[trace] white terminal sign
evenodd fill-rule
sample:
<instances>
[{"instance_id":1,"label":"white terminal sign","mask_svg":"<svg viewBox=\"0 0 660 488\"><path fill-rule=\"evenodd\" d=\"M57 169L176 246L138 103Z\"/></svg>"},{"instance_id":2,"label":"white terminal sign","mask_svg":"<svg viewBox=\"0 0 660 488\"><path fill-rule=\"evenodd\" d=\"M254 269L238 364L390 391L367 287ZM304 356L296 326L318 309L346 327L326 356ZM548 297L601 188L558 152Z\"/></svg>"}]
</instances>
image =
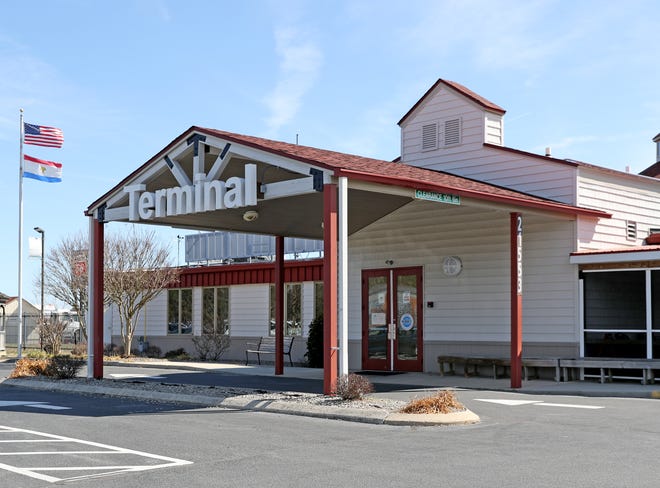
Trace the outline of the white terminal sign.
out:
<instances>
[{"instance_id":1,"label":"white terminal sign","mask_svg":"<svg viewBox=\"0 0 660 488\"><path fill-rule=\"evenodd\" d=\"M460 205L460 195L458 195L421 190L415 189L415 198L425 200L446 203L456 205Z\"/></svg>"},{"instance_id":2,"label":"white terminal sign","mask_svg":"<svg viewBox=\"0 0 660 488\"><path fill-rule=\"evenodd\" d=\"M230 177L225 181L215 180L207 181L204 174L195 175L194 184L157 190L153 192L147 192L145 184L132 185L124 187L124 192L129 194L129 221L150 220L156 218L252 206L257 204L257 168L255 164L246 164L244 168L244 178L238 177Z\"/></svg>"}]
</instances>

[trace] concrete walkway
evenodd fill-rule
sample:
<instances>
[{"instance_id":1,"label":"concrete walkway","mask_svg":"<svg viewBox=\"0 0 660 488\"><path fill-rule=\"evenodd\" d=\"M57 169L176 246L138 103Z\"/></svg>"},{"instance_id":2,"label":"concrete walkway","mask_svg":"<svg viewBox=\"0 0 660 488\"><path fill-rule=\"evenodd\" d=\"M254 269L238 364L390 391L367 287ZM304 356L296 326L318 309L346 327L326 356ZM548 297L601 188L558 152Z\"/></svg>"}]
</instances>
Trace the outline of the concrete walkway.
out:
<instances>
[{"instance_id":1,"label":"concrete walkway","mask_svg":"<svg viewBox=\"0 0 660 488\"><path fill-rule=\"evenodd\" d=\"M445 376L432 373L397 373L395 374L365 374L375 386L382 385L388 390L374 395L394 399L406 399L411 396L418 396L420 391L431 389L442 389L504 391L531 394L546 394L588 396L644 398L660 398L660 385L642 385L640 381L617 381L602 384L593 379L582 381L557 382L550 380L524 380L521 389L511 389L509 378L495 379L483 376L475 377L465 377L461 375ZM156 368L214 372L269 377L275 377L273 365L247 365L231 363L183 362L160 360L148 360L150 361L106 362L107 365L124 365L134 367ZM285 366L283 377L323 381L323 369Z\"/></svg>"}]
</instances>

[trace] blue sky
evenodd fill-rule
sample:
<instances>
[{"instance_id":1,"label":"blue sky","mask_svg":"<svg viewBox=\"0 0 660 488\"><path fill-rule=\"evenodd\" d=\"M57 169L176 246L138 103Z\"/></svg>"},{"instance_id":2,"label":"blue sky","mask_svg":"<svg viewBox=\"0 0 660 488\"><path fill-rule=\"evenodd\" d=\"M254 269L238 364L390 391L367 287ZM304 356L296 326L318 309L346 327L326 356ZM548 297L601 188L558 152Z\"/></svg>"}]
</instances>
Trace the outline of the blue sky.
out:
<instances>
[{"instance_id":1,"label":"blue sky","mask_svg":"<svg viewBox=\"0 0 660 488\"><path fill-rule=\"evenodd\" d=\"M0 292L17 295L19 108L24 108L27 122L63 128L66 142L61 150L26 146L28 155L64 163L62 184L24 180L24 298L39 303L34 281L39 272L39 259L27 259L27 242L34 226L45 228L47 249L65 236L89 229L83 210L192 124L294 142L297 133L302 144L389 160L399 155L398 121L438 78L456 81L505 108L505 146L541 153L550 145L555 157L576 159L620 170L641 171L655 162L655 147L651 140L660 130L660 76L657 35L660 30L660 4L657 0L605 1L469 1L403 1L232 1L116 0L112 2L81 0L2 2L0 9L0 159L5 175L0 181L4 237L0 242ZM164 230L158 234L171 249L175 263L177 230Z\"/></svg>"}]
</instances>

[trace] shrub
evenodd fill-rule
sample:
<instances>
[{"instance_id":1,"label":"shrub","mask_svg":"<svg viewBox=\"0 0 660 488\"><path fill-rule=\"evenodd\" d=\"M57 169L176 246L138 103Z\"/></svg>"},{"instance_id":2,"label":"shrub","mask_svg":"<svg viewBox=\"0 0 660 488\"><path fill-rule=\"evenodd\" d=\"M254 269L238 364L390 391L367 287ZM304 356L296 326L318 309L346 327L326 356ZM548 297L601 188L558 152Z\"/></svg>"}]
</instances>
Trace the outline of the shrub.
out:
<instances>
[{"instance_id":1,"label":"shrub","mask_svg":"<svg viewBox=\"0 0 660 488\"><path fill-rule=\"evenodd\" d=\"M34 359L47 359L51 356L46 352L41 350L31 350L27 352L26 351L25 358Z\"/></svg>"},{"instance_id":2,"label":"shrub","mask_svg":"<svg viewBox=\"0 0 660 488\"><path fill-rule=\"evenodd\" d=\"M191 338L198 356L201 360L218 361L226 350L231 346L231 340L228 334L221 333L217 333L204 334Z\"/></svg>"},{"instance_id":3,"label":"shrub","mask_svg":"<svg viewBox=\"0 0 660 488\"><path fill-rule=\"evenodd\" d=\"M86 357L87 355L87 343L83 342L74 345L71 350L71 355L77 357Z\"/></svg>"},{"instance_id":4,"label":"shrub","mask_svg":"<svg viewBox=\"0 0 660 488\"><path fill-rule=\"evenodd\" d=\"M40 359L26 358L22 358L16 362L14 370L10 373L9 378L19 378L23 377L43 375L48 365L49 360L45 358Z\"/></svg>"},{"instance_id":5,"label":"shrub","mask_svg":"<svg viewBox=\"0 0 660 488\"><path fill-rule=\"evenodd\" d=\"M401 409L401 413L422 414L443 414L465 410L465 408L457 399L453 391L445 390L431 396L413 400Z\"/></svg>"},{"instance_id":6,"label":"shrub","mask_svg":"<svg viewBox=\"0 0 660 488\"><path fill-rule=\"evenodd\" d=\"M16 378L32 376L45 376L60 379L72 378L76 376L84 364L83 360L69 356L61 355L63 356L56 356L45 359L22 358L17 361L14 369L9 376L11 378Z\"/></svg>"},{"instance_id":7,"label":"shrub","mask_svg":"<svg viewBox=\"0 0 660 488\"><path fill-rule=\"evenodd\" d=\"M67 327L67 323L53 318L42 321L38 328L40 336L43 341L44 349L49 352L56 355L60 353L63 340L64 333Z\"/></svg>"},{"instance_id":8,"label":"shrub","mask_svg":"<svg viewBox=\"0 0 660 488\"><path fill-rule=\"evenodd\" d=\"M191 359L190 355L186 352L184 348L180 348L178 349L169 351L165 353L164 357L169 360L178 360L182 361L189 360Z\"/></svg>"},{"instance_id":9,"label":"shrub","mask_svg":"<svg viewBox=\"0 0 660 488\"><path fill-rule=\"evenodd\" d=\"M361 400L364 395L374 392L373 384L366 378L356 374L352 373L347 375L343 375L337 379L336 383L333 390L333 393L339 396L344 400Z\"/></svg>"},{"instance_id":10,"label":"shrub","mask_svg":"<svg viewBox=\"0 0 660 488\"><path fill-rule=\"evenodd\" d=\"M63 355L59 355L51 358L48 363L43 375L59 379L75 378L84 364L83 360L69 356Z\"/></svg>"},{"instance_id":11,"label":"shrub","mask_svg":"<svg viewBox=\"0 0 660 488\"><path fill-rule=\"evenodd\" d=\"M144 352L147 357L152 358L159 358L162 356L162 352L160 347L154 345L150 345Z\"/></svg>"},{"instance_id":12,"label":"shrub","mask_svg":"<svg viewBox=\"0 0 660 488\"><path fill-rule=\"evenodd\" d=\"M324 364L323 353L323 316L322 314L318 316L310 323L307 342L307 351L305 355L307 359L307 366L313 368L322 368Z\"/></svg>"},{"instance_id":13,"label":"shrub","mask_svg":"<svg viewBox=\"0 0 660 488\"><path fill-rule=\"evenodd\" d=\"M103 354L106 356L110 357L114 357L121 356L121 355L123 348L119 348L116 344L112 343L105 345Z\"/></svg>"}]
</instances>

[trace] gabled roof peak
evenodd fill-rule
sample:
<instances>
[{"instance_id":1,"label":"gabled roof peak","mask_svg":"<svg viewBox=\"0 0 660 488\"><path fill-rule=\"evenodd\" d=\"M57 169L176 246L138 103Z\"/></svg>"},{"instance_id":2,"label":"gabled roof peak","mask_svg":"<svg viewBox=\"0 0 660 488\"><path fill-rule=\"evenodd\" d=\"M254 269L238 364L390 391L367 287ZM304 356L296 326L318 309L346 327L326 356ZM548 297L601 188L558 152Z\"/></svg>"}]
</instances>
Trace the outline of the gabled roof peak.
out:
<instances>
[{"instance_id":1,"label":"gabled roof peak","mask_svg":"<svg viewBox=\"0 0 660 488\"><path fill-rule=\"evenodd\" d=\"M425 93L401 119L398 123L400 126L412 113L439 85L443 85L451 89L487 110L496 113L500 115L504 115L506 111L501 107L476 93L464 86L456 82L439 78L434 85Z\"/></svg>"}]
</instances>

